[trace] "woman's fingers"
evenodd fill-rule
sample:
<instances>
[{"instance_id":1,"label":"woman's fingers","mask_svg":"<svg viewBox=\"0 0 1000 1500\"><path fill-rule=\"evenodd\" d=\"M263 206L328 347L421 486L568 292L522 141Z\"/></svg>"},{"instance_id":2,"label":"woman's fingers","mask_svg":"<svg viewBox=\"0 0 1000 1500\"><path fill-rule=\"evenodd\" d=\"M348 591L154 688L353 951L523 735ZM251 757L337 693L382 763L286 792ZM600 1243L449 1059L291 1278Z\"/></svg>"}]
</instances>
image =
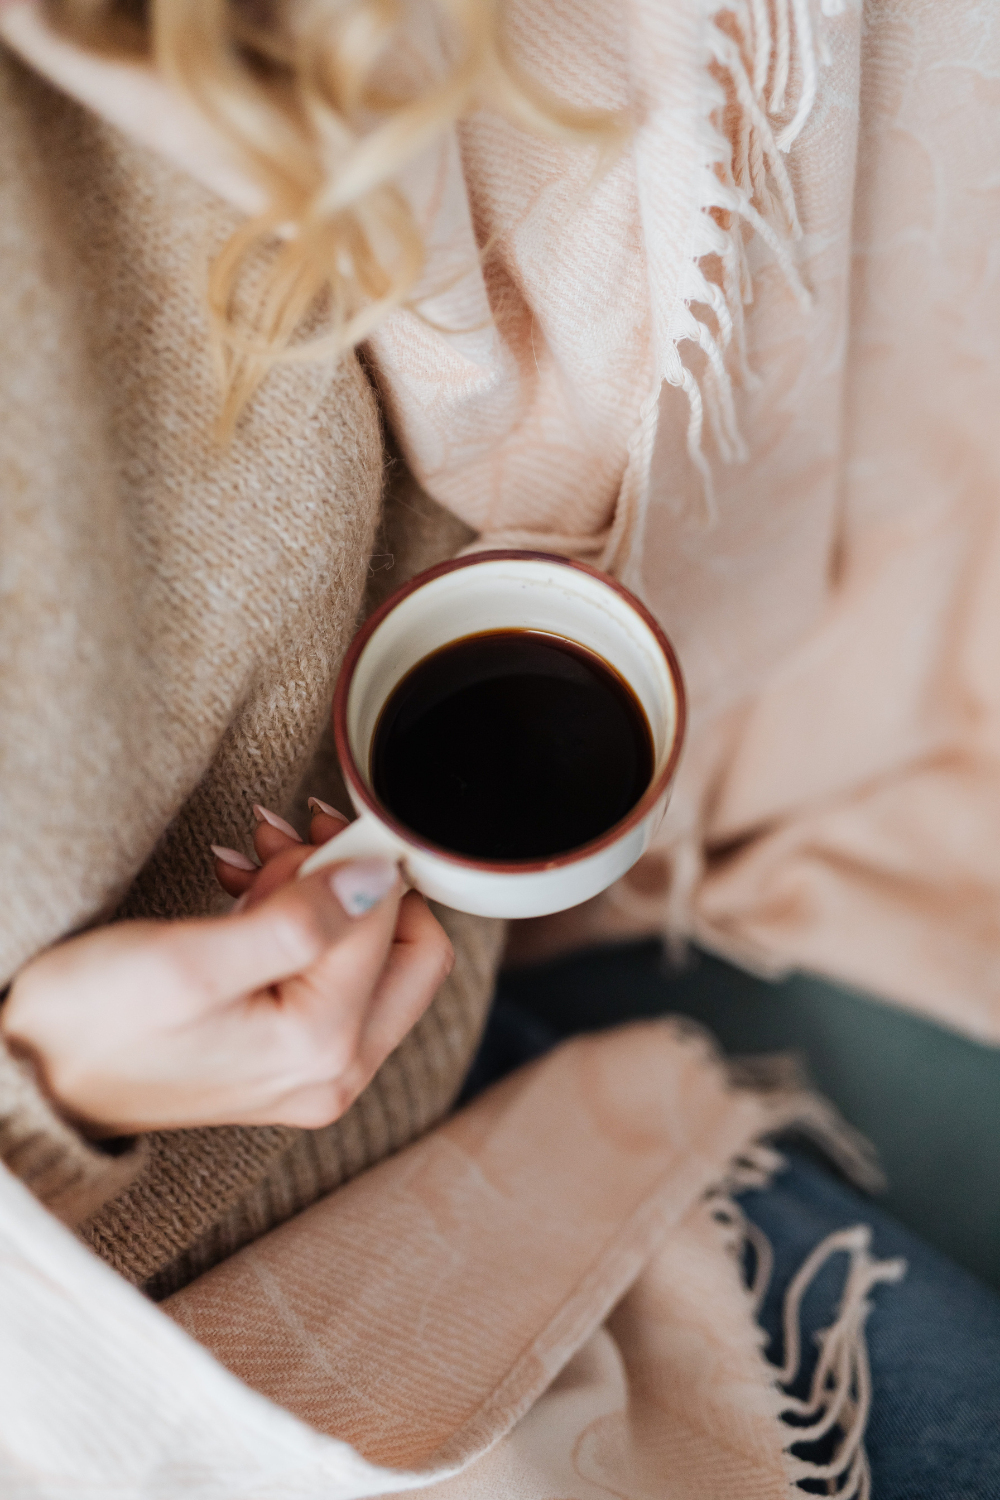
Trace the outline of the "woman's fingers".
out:
<instances>
[{"instance_id":1,"label":"woman's fingers","mask_svg":"<svg viewBox=\"0 0 1000 1500\"><path fill-rule=\"evenodd\" d=\"M256 974L246 1019L258 1036L264 1036L275 1066L277 1095L264 1108L269 1119L315 1129L341 1116L420 1017L454 964L452 945L422 898L412 892L401 901L397 871L382 861L363 861L316 873L327 880L348 916L336 940L317 946L312 960L283 977L261 978L261 954L256 955ZM228 889L245 880L248 895L234 925L243 926L252 916L272 912L282 893L293 887L293 901L310 881L297 882L296 872L317 846L341 833L349 821L329 805L311 798L310 844L306 846L258 808L254 843L263 865L255 873L229 866L221 872Z\"/></svg>"},{"instance_id":2,"label":"woman's fingers","mask_svg":"<svg viewBox=\"0 0 1000 1500\"><path fill-rule=\"evenodd\" d=\"M390 937L401 890L398 869L388 861L364 861L331 867L298 881L289 877L310 852L305 845L279 856L256 877L262 890L253 889L254 904L227 918L177 923L163 929L163 951L170 962L183 968L184 989L201 1003L220 1004L307 972L345 938L373 928L369 940L380 946L382 924L388 924ZM376 911L364 914L364 901L372 908L384 901L387 911L380 920ZM267 895L267 882L273 881L279 887Z\"/></svg>"},{"instance_id":3,"label":"woman's fingers","mask_svg":"<svg viewBox=\"0 0 1000 1500\"><path fill-rule=\"evenodd\" d=\"M257 825L254 836L255 849L262 862L267 862L276 855L303 842L297 831L286 820L259 804L255 804L253 810ZM310 834L312 844L322 844L343 830L349 820L330 805L311 797L309 803L312 816Z\"/></svg>"},{"instance_id":4,"label":"woman's fingers","mask_svg":"<svg viewBox=\"0 0 1000 1500\"><path fill-rule=\"evenodd\" d=\"M411 969L416 1014L433 992L441 965L425 949L443 946L423 917L404 913L401 942L393 944L403 889L397 865L383 859L345 861L300 880L295 877L310 848L300 843L279 854L256 875L252 895L261 899L229 917L111 925L56 946L20 972L0 1013L0 1028L18 1053L31 1057L60 1108L96 1134L247 1122L325 1123L345 1110L376 1064L362 1040L384 977L400 968L386 959L400 948L424 955Z\"/></svg>"},{"instance_id":5,"label":"woman's fingers","mask_svg":"<svg viewBox=\"0 0 1000 1500\"><path fill-rule=\"evenodd\" d=\"M281 818L256 804L253 810L257 824L253 836L254 848L261 865L256 864L240 851L212 844L211 848L215 859L215 873L220 885L230 896L241 897L251 890L261 867L289 849L303 848L303 842L294 829Z\"/></svg>"},{"instance_id":6,"label":"woman's fingers","mask_svg":"<svg viewBox=\"0 0 1000 1500\"><path fill-rule=\"evenodd\" d=\"M354 1064L365 1019L394 943L402 887L397 868L381 860L366 860L333 868L332 880L346 908L358 913L345 935L281 986L281 1006L286 1015L306 1025L314 1052L315 1078L341 1076ZM392 872L392 897L386 898L385 883ZM365 916L360 911L366 905L371 908Z\"/></svg>"},{"instance_id":7,"label":"woman's fingers","mask_svg":"<svg viewBox=\"0 0 1000 1500\"><path fill-rule=\"evenodd\" d=\"M399 905L394 939L380 972L354 970L355 994L360 996L369 985L365 1003L353 1007L349 1014L337 1005L338 991L330 982L344 983L342 961L334 974L332 966L317 964L306 982L294 981L283 989L294 991L304 1014L313 1013L314 1071L281 1100L277 1117L280 1123L315 1129L333 1122L349 1108L383 1063L423 1014L455 962L452 944L421 896L411 891ZM338 961L344 958L343 945L337 952Z\"/></svg>"},{"instance_id":8,"label":"woman's fingers","mask_svg":"<svg viewBox=\"0 0 1000 1500\"><path fill-rule=\"evenodd\" d=\"M277 857L295 849L303 850L303 842L294 828L276 814L256 803L253 810L256 823L254 834L254 848L261 865L256 864L240 851L217 845L211 846L215 861L215 873L220 885L230 895L239 899L254 887L261 866L266 866ZM311 814L310 838L312 845L319 845L334 837L348 825L349 820L330 805L317 798L309 798ZM275 889L274 881L267 883L265 891ZM254 905L262 898L255 890Z\"/></svg>"},{"instance_id":9,"label":"woman's fingers","mask_svg":"<svg viewBox=\"0 0 1000 1500\"><path fill-rule=\"evenodd\" d=\"M258 870L243 906L244 912L255 908L295 877L299 868L314 850L311 845L295 844L278 853Z\"/></svg>"},{"instance_id":10,"label":"woman's fingers","mask_svg":"<svg viewBox=\"0 0 1000 1500\"><path fill-rule=\"evenodd\" d=\"M423 1015L454 966L455 954L449 938L419 894L410 891L401 902L397 922L396 937L366 1013L357 1048L357 1055L351 1078L351 1101L365 1088L379 1068Z\"/></svg>"},{"instance_id":11,"label":"woman's fingers","mask_svg":"<svg viewBox=\"0 0 1000 1500\"><path fill-rule=\"evenodd\" d=\"M313 813L312 822L309 826L309 833L310 843L317 844L326 843L349 827L348 819L344 817L328 817L326 813Z\"/></svg>"},{"instance_id":12,"label":"woman's fingers","mask_svg":"<svg viewBox=\"0 0 1000 1500\"><path fill-rule=\"evenodd\" d=\"M253 813L256 823L254 834L254 846L258 856L263 863L292 847L301 846L304 841L292 825L275 813L260 804L254 804Z\"/></svg>"},{"instance_id":13,"label":"woman's fingers","mask_svg":"<svg viewBox=\"0 0 1000 1500\"><path fill-rule=\"evenodd\" d=\"M212 845L211 850L214 857L214 867L217 880L223 889L231 896L240 897L250 890L259 871L259 867L240 851L217 845Z\"/></svg>"},{"instance_id":14,"label":"woman's fingers","mask_svg":"<svg viewBox=\"0 0 1000 1500\"><path fill-rule=\"evenodd\" d=\"M369 1006L361 1042L363 1064L371 1076L414 1026L454 967L455 956L451 941L421 895L411 890L400 904L396 928L396 937L381 978Z\"/></svg>"},{"instance_id":15,"label":"woman's fingers","mask_svg":"<svg viewBox=\"0 0 1000 1500\"><path fill-rule=\"evenodd\" d=\"M323 844L341 832L349 824L349 820L334 808L316 798L309 798L309 804L312 815L310 830L310 840L315 845Z\"/></svg>"},{"instance_id":16,"label":"woman's fingers","mask_svg":"<svg viewBox=\"0 0 1000 1500\"><path fill-rule=\"evenodd\" d=\"M215 861L215 874L222 888L233 897L247 897L246 906L257 905L293 874L311 851L310 847L263 822L254 833L254 847L262 863L258 865L239 851L215 845L211 846Z\"/></svg>"}]
</instances>

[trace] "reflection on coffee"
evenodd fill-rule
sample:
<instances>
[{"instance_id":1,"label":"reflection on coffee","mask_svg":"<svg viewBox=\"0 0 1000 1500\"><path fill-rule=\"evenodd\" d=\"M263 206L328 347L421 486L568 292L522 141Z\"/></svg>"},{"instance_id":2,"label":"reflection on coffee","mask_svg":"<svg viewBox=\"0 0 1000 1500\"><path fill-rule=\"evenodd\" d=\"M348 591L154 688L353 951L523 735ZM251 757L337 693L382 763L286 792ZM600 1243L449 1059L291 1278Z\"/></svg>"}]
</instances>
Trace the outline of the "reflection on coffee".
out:
<instances>
[{"instance_id":1,"label":"reflection on coffee","mask_svg":"<svg viewBox=\"0 0 1000 1500\"><path fill-rule=\"evenodd\" d=\"M400 682L384 706L373 740L371 768L374 791L386 808L413 832L448 851L484 860L508 862L539 860L570 851L605 833L634 807L650 784L654 759L652 737L643 709L629 686L606 662L576 643L543 632L507 630L474 635L446 645L417 664Z\"/></svg>"}]
</instances>

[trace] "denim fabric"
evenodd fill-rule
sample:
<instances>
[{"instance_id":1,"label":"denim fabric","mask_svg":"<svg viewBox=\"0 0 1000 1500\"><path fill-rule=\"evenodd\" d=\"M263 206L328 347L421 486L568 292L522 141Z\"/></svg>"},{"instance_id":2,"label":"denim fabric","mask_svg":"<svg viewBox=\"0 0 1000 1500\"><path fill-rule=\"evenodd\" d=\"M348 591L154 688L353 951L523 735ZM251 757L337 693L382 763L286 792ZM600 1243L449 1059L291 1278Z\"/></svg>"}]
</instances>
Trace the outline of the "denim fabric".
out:
<instances>
[{"instance_id":1,"label":"denim fabric","mask_svg":"<svg viewBox=\"0 0 1000 1500\"><path fill-rule=\"evenodd\" d=\"M875 1145L890 1183L882 1205L907 1227L1000 1292L1000 1047L986 1047L910 1012L811 975L793 974L780 981L764 980L694 948L674 960L653 940L592 949L501 975L497 994L551 1027L560 1036L619 1024L629 1019L680 1013L709 1029L727 1053L741 1056L794 1051L821 1092Z\"/></svg>"},{"instance_id":2,"label":"denim fabric","mask_svg":"<svg viewBox=\"0 0 1000 1500\"><path fill-rule=\"evenodd\" d=\"M810 1251L832 1231L862 1223L873 1228L873 1253L881 1259L903 1256L909 1269L901 1283L876 1286L866 1332L874 1389L866 1439L874 1500L1000 1500L1000 1296L924 1242L821 1165L793 1148L784 1152L788 1165L767 1189L748 1191L738 1198L745 1214L768 1235L774 1254L774 1268L759 1320L771 1339L767 1352L777 1365L783 1360L781 1314L789 1282ZM466 1100L519 1065L547 1051L560 1037L546 1023L507 999L496 1002L461 1098ZM837 1255L823 1267L804 1298L801 1317L803 1360L795 1394L805 1394L816 1356L814 1334L834 1321L844 1280L844 1256ZM821 1452L803 1450L801 1456L822 1459Z\"/></svg>"},{"instance_id":3,"label":"denim fabric","mask_svg":"<svg viewBox=\"0 0 1000 1500\"><path fill-rule=\"evenodd\" d=\"M550 1050L561 1038L545 1023L515 1004L500 999L495 1001L488 1016L484 1034L465 1081L458 1102L460 1106L513 1070Z\"/></svg>"},{"instance_id":4,"label":"denim fabric","mask_svg":"<svg viewBox=\"0 0 1000 1500\"><path fill-rule=\"evenodd\" d=\"M774 1272L759 1318L772 1340L767 1352L777 1364L783 1360L781 1317L784 1295L791 1278L815 1245L832 1231L862 1222L873 1228L872 1252L881 1259L903 1256L908 1272L900 1283L875 1287L867 1330L873 1397L866 1439L874 1500L989 1500L1000 1495L1000 1297L822 1167L794 1151L785 1151L788 1166L767 1189L747 1192L738 1199L745 1213L769 1237L775 1256ZM804 1378L795 1393L803 1394L815 1362L816 1347L809 1335L833 1322L844 1279L844 1256L837 1256L825 1265L804 1298L802 1313Z\"/></svg>"}]
</instances>

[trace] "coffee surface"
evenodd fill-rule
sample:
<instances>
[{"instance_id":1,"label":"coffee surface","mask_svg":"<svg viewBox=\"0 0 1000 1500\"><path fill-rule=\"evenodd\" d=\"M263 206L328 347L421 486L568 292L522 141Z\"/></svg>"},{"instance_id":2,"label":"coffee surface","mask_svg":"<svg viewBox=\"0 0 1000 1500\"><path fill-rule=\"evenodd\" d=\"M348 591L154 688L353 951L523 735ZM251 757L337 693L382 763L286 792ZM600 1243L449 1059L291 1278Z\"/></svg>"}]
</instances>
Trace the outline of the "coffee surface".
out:
<instances>
[{"instance_id":1,"label":"coffee surface","mask_svg":"<svg viewBox=\"0 0 1000 1500\"><path fill-rule=\"evenodd\" d=\"M449 851L480 859L508 862L538 860L572 850L603 834L629 812L650 785L654 747L643 709L626 683L600 658L572 642L541 632L513 630L482 633L449 644L418 663L397 686L384 707L374 736L371 767L374 792L390 812L415 833Z\"/></svg>"}]
</instances>

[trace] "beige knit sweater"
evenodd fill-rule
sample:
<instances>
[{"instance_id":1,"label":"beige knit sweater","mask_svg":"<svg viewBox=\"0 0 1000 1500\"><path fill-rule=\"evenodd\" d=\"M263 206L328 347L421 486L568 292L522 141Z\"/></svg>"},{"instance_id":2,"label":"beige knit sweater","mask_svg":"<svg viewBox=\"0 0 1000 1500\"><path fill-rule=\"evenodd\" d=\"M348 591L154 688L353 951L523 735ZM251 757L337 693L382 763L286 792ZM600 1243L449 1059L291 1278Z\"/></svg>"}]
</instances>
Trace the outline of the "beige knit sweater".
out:
<instances>
[{"instance_id":1,"label":"beige knit sweater","mask_svg":"<svg viewBox=\"0 0 1000 1500\"><path fill-rule=\"evenodd\" d=\"M183 175L150 157L0 51L0 824L3 834L0 989L32 954L81 927L113 917L172 917L226 909L213 877L209 842L248 848L256 800L296 820L309 793L337 799L336 771L323 733L338 663L366 600L466 542L470 534L414 490L387 503L379 535L382 454L377 406L358 363L283 369L271 377L225 450L212 437L216 395L203 312L204 267L233 224L232 212ZM0 1154L34 1191L124 1276L160 1297L424 1130L453 1099L481 1028L500 939L500 926L443 912L459 961L428 1012L342 1121L322 1131L238 1127L155 1134L115 1156L90 1146L61 1120L20 1064L0 1055Z\"/></svg>"}]
</instances>

